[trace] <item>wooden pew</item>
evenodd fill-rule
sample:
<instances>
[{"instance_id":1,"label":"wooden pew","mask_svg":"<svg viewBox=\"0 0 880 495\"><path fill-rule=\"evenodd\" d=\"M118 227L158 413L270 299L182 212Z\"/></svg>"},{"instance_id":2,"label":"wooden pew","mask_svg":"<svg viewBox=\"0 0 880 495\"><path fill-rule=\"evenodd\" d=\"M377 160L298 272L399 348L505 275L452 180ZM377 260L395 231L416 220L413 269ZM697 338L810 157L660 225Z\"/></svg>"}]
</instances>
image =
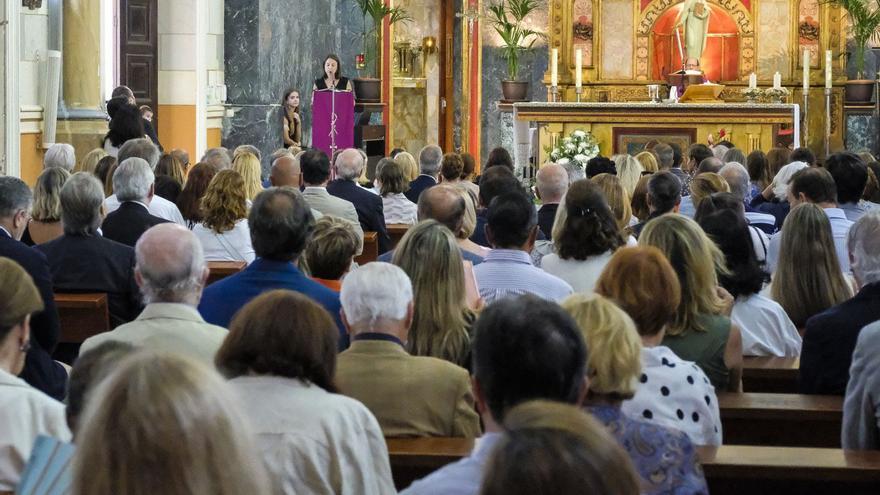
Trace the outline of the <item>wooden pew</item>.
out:
<instances>
[{"instance_id":1,"label":"wooden pew","mask_svg":"<svg viewBox=\"0 0 880 495\"><path fill-rule=\"evenodd\" d=\"M752 357L743 357L743 391L749 392L787 393L792 394L799 392L797 386L799 367L799 357L790 358L770 357Z\"/></svg>"},{"instance_id":2,"label":"wooden pew","mask_svg":"<svg viewBox=\"0 0 880 495\"><path fill-rule=\"evenodd\" d=\"M364 243L362 253L354 259L360 266L370 262L378 260L378 236L377 232L364 232Z\"/></svg>"},{"instance_id":3,"label":"wooden pew","mask_svg":"<svg viewBox=\"0 0 880 495\"><path fill-rule=\"evenodd\" d=\"M391 240L391 246L393 250L397 245L403 236L408 230L412 226L408 224L387 224L386 227L388 233Z\"/></svg>"},{"instance_id":4,"label":"wooden pew","mask_svg":"<svg viewBox=\"0 0 880 495\"><path fill-rule=\"evenodd\" d=\"M55 293L54 298L59 314L61 330L59 344L79 344L89 337L110 330L109 311L107 293Z\"/></svg>"},{"instance_id":5,"label":"wooden pew","mask_svg":"<svg viewBox=\"0 0 880 495\"><path fill-rule=\"evenodd\" d=\"M785 495L804 494L876 494L880 483L880 452L856 452L829 449L790 447L734 446L726 445L720 447L711 459L703 459L703 468L712 494L758 495L763 494ZM474 439L450 438L415 438L411 439L387 439L391 467L396 487L402 489L432 472L469 454L474 444Z\"/></svg>"},{"instance_id":6,"label":"wooden pew","mask_svg":"<svg viewBox=\"0 0 880 495\"><path fill-rule=\"evenodd\" d=\"M210 271L209 277L207 283L209 285L222 279L239 272L247 266L247 262L243 261L208 261L207 265Z\"/></svg>"},{"instance_id":7,"label":"wooden pew","mask_svg":"<svg viewBox=\"0 0 880 495\"><path fill-rule=\"evenodd\" d=\"M731 393L723 393L718 395L723 431L723 441L725 445L752 445L802 447L817 447L840 448L843 398L838 396L821 396L790 394L750 393L737 394Z\"/></svg>"}]
</instances>

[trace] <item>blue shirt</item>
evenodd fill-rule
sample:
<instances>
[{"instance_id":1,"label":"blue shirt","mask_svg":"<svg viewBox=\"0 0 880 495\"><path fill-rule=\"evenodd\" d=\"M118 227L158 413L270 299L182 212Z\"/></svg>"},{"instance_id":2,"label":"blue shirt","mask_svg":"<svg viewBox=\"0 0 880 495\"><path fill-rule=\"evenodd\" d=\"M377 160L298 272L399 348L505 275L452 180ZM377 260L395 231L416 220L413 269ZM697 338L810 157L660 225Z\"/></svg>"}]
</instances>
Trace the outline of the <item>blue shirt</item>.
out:
<instances>
[{"instance_id":1,"label":"blue shirt","mask_svg":"<svg viewBox=\"0 0 880 495\"><path fill-rule=\"evenodd\" d=\"M467 261L470 261L473 265L477 265L483 262L484 258L478 255L466 250L460 248L460 252L463 259ZM382 254L378 256L378 261L384 262L391 263L394 254L394 250L391 250Z\"/></svg>"},{"instance_id":2,"label":"blue shirt","mask_svg":"<svg viewBox=\"0 0 880 495\"><path fill-rule=\"evenodd\" d=\"M679 209L678 213L692 219L695 218L696 208L693 202L692 196L688 195L681 198Z\"/></svg>"},{"instance_id":3,"label":"blue shirt","mask_svg":"<svg viewBox=\"0 0 880 495\"><path fill-rule=\"evenodd\" d=\"M570 295L573 291L572 287L566 282L534 266L528 253L520 250L502 249L493 249L484 259L483 263L474 267L474 271L480 295L487 304L503 298L526 294L532 294L548 300L558 302Z\"/></svg>"},{"instance_id":4,"label":"blue shirt","mask_svg":"<svg viewBox=\"0 0 880 495\"><path fill-rule=\"evenodd\" d=\"M416 481L400 493L404 495L475 495L479 493L483 476L483 470L496 444L502 437L501 433L488 432L476 440L474 449L470 455L456 462L443 467L424 478Z\"/></svg>"},{"instance_id":5,"label":"blue shirt","mask_svg":"<svg viewBox=\"0 0 880 495\"><path fill-rule=\"evenodd\" d=\"M205 287L198 309L204 319L209 323L227 328L236 312L254 298L265 292L276 289L286 289L303 294L324 307L335 321L340 333L339 350L348 348L348 335L341 322L340 311L341 306L338 294L303 275L293 263L257 258L244 270Z\"/></svg>"},{"instance_id":6,"label":"blue shirt","mask_svg":"<svg viewBox=\"0 0 880 495\"><path fill-rule=\"evenodd\" d=\"M609 406L592 406L584 408L599 421L604 424L628 454L642 480L642 495L651 494L675 494L679 495L708 494L707 484L694 447L687 435L681 431L651 423L634 420L623 414L619 407Z\"/></svg>"}]
</instances>

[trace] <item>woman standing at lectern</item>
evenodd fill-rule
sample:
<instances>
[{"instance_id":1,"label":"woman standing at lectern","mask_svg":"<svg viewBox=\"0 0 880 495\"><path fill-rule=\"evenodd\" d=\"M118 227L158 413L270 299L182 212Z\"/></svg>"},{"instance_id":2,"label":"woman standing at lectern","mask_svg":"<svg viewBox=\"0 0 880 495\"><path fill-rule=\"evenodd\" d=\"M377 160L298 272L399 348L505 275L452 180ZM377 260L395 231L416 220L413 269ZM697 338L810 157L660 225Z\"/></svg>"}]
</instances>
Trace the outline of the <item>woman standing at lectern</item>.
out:
<instances>
[{"instance_id":1,"label":"woman standing at lectern","mask_svg":"<svg viewBox=\"0 0 880 495\"><path fill-rule=\"evenodd\" d=\"M323 77L316 79L314 83L313 90L319 90L334 89L348 91L353 91L352 85L350 80L342 76L341 64L339 58L334 54L330 54L326 56L323 65L324 73Z\"/></svg>"},{"instance_id":2,"label":"woman standing at lectern","mask_svg":"<svg viewBox=\"0 0 880 495\"><path fill-rule=\"evenodd\" d=\"M285 91L282 101L282 113L283 129L282 136L285 149L292 146L301 147L302 126L302 122L300 114L300 92L291 88Z\"/></svg>"}]
</instances>

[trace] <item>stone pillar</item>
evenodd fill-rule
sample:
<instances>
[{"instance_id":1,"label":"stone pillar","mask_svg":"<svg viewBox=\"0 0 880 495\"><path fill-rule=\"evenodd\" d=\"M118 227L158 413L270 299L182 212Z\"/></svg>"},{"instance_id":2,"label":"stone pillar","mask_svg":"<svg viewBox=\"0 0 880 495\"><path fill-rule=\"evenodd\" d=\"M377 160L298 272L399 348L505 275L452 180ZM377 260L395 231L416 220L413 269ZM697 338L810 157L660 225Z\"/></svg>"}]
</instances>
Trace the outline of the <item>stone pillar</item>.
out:
<instances>
[{"instance_id":1,"label":"stone pillar","mask_svg":"<svg viewBox=\"0 0 880 495\"><path fill-rule=\"evenodd\" d=\"M102 103L100 69L101 52L100 39L101 0L67 0L62 3L63 7L63 32L62 50L63 58L62 97L68 109L100 110Z\"/></svg>"}]
</instances>

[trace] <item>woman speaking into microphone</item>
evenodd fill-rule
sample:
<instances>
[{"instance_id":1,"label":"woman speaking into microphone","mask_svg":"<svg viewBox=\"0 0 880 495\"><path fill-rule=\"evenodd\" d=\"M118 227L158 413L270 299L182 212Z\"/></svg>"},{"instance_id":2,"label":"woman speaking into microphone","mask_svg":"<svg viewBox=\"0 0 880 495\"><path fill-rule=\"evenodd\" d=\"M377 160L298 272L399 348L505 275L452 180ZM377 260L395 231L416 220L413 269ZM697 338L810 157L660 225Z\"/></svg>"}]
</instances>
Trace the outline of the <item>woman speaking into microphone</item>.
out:
<instances>
[{"instance_id":1,"label":"woman speaking into microphone","mask_svg":"<svg viewBox=\"0 0 880 495\"><path fill-rule=\"evenodd\" d=\"M330 54L325 58L323 66L324 72L323 77L315 79L313 90L321 90L332 89L346 91L353 91L351 81L347 78L342 76L341 64L338 57L334 54Z\"/></svg>"}]
</instances>

